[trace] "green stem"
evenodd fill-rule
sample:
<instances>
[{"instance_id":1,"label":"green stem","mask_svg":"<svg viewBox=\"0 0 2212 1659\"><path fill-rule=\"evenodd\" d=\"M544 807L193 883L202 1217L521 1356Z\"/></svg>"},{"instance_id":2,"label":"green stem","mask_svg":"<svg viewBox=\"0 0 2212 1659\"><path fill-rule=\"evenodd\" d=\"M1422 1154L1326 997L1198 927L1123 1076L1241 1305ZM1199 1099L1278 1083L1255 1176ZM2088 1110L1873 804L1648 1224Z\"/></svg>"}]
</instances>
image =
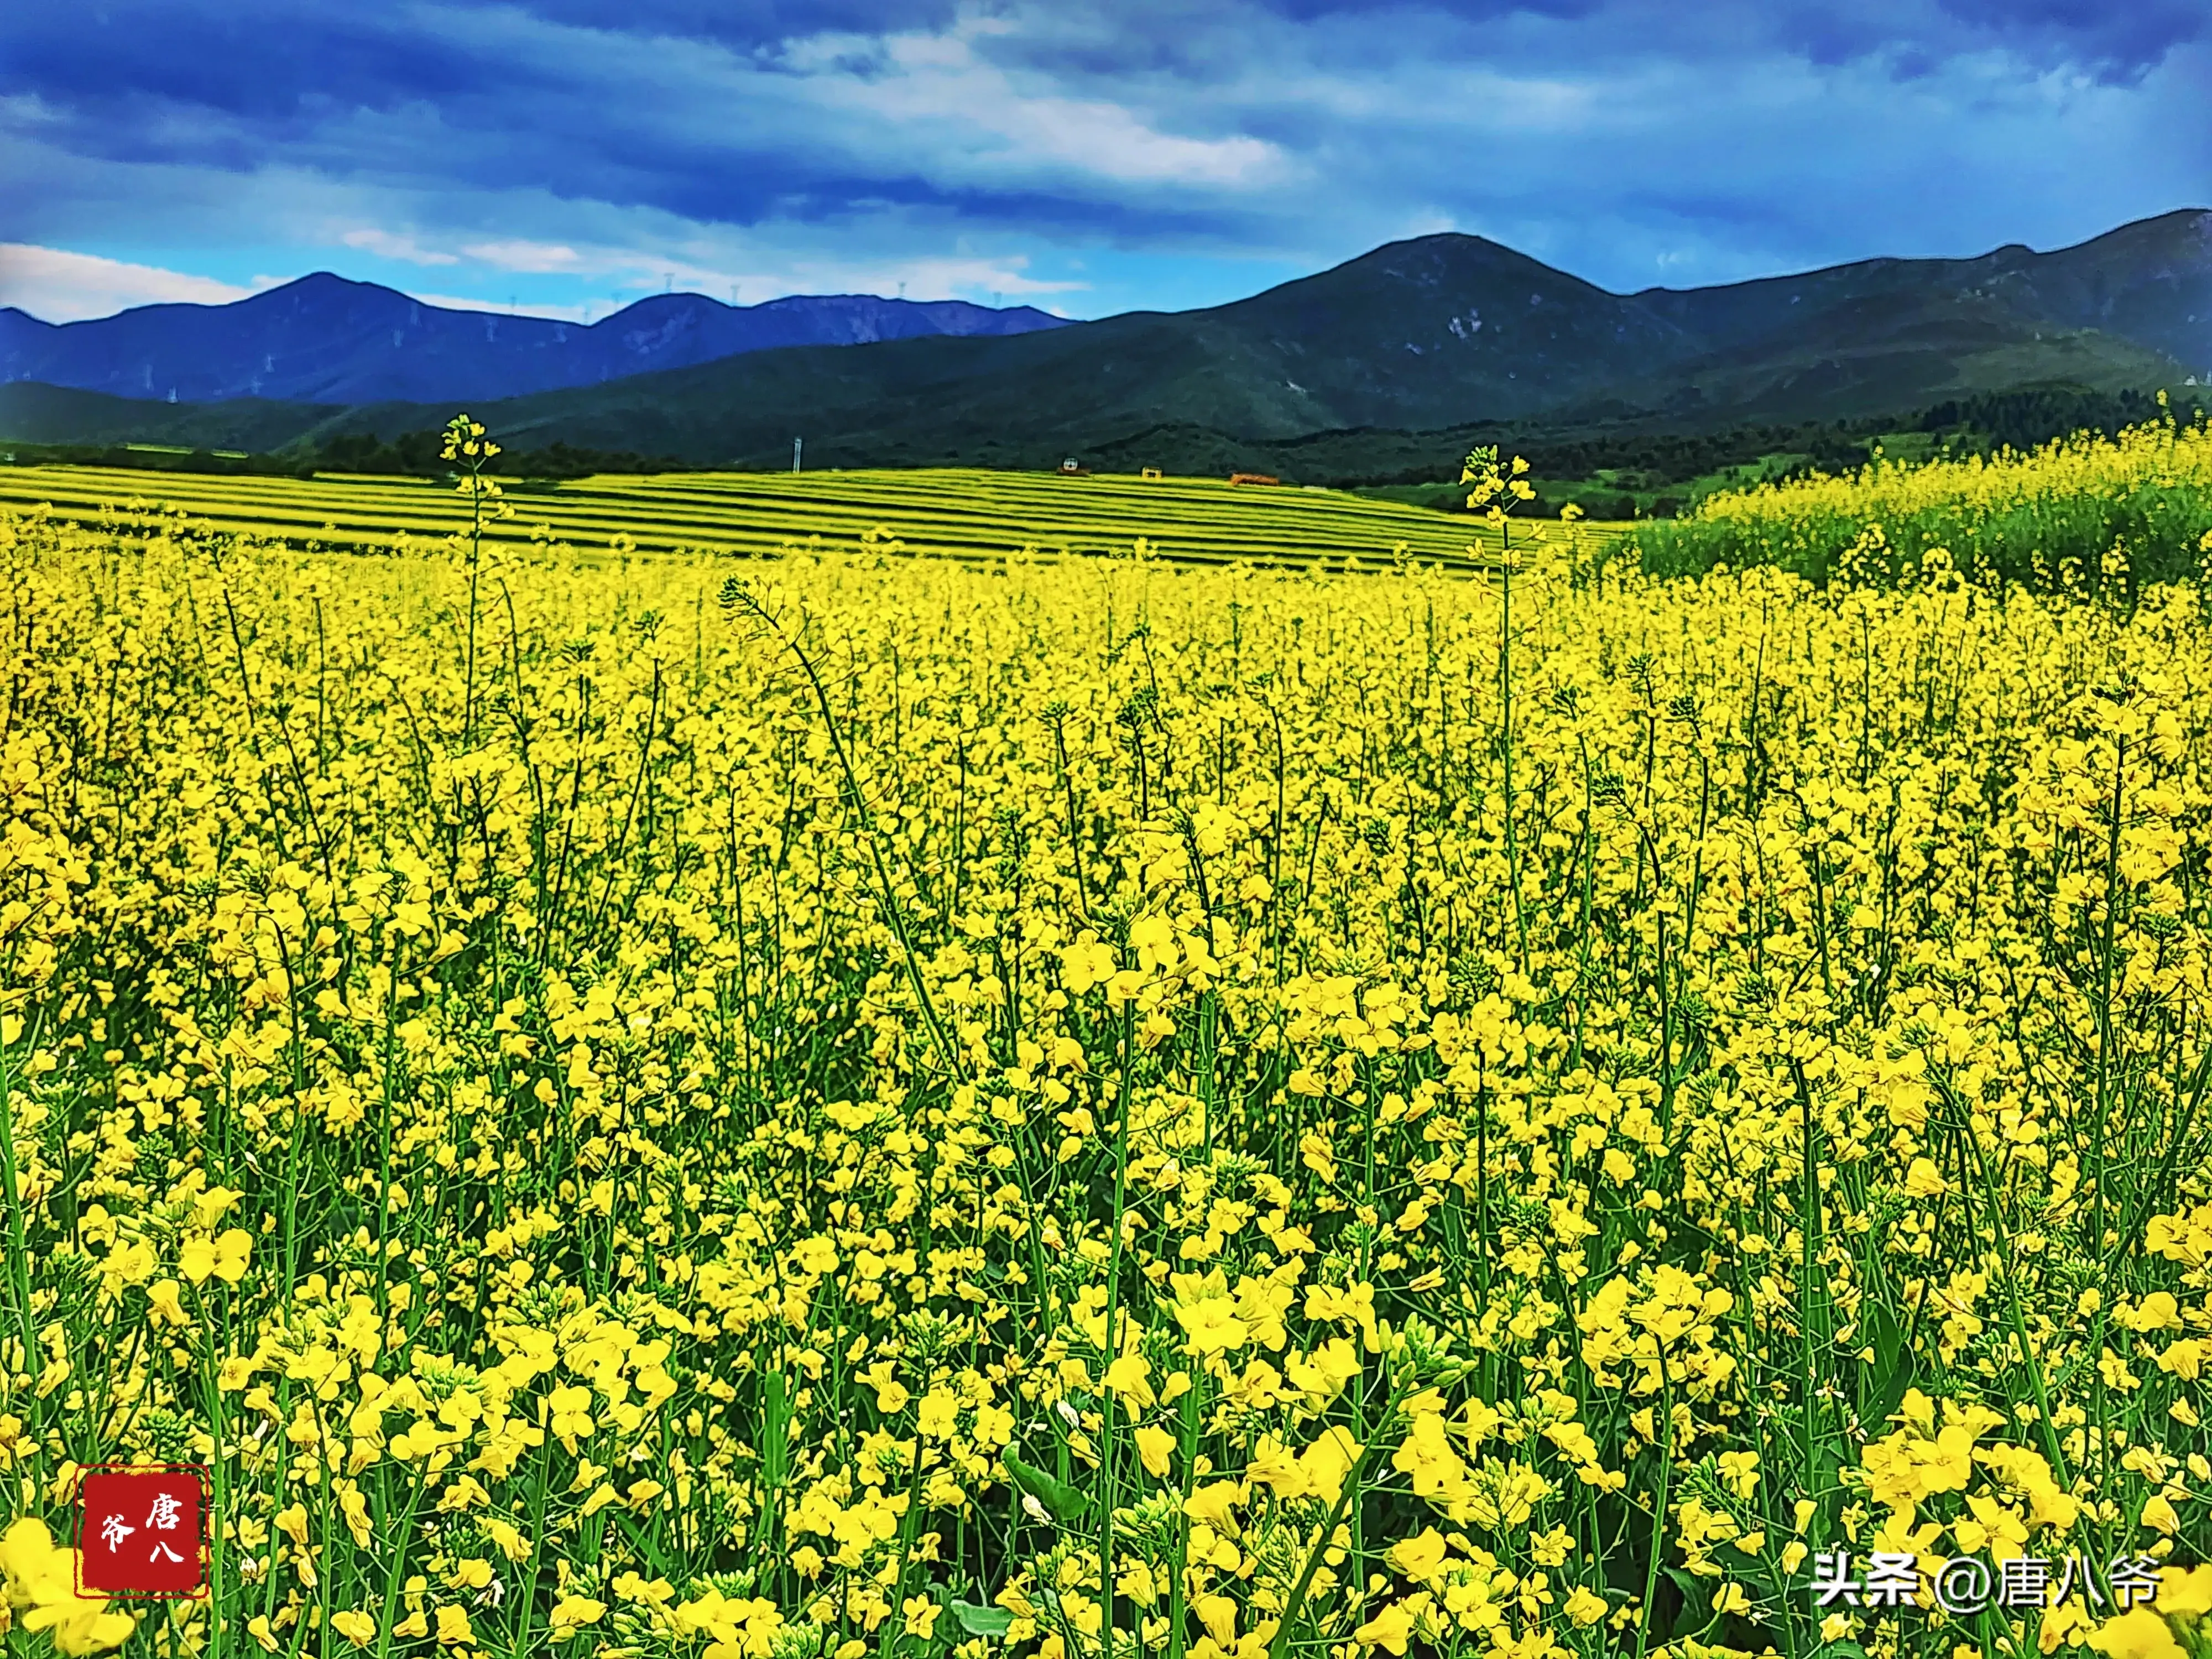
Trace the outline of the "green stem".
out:
<instances>
[{"instance_id":1,"label":"green stem","mask_svg":"<svg viewBox=\"0 0 2212 1659\"><path fill-rule=\"evenodd\" d=\"M1169 1619L1169 1659L1182 1659L1185 1652L1186 1585L1189 1527L1182 1509L1188 1502L1194 1485L1200 1405L1198 1384L1194 1379L1181 1401L1182 1453L1182 1468L1176 1519L1177 1527Z\"/></svg>"},{"instance_id":2,"label":"green stem","mask_svg":"<svg viewBox=\"0 0 2212 1659\"><path fill-rule=\"evenodd\" d=\"M949 1072L959 1072L958 1056L948 1041L928 989L921 975L915 947L890 874L871 811L849 755L824 685L813 659L796 640L784 634L779 623L751 594L740 592L738 600L744 611L768 629L798 662L813 693L866 841L885 912L899 945L902 960L939 1058Z\"/></svg>"},{"instance_id":3,"label":"green stem","mask_svg":"<svg viewBox=\"0 0 2212 1659\"><path fill-rule=\"evenodd\" d=\"M14 1095L4 1043L0 1043L0 1183L3 1183L9 1231L9 1262L11 1298L14 1302L22 1349L21 1368L36 1378L37 1354L33 1319L23 1207L20 1196L14 1134Z\"/></svg>"},{"instance_id":4,"label":"green stem","mask_svg":"<svg viewBox=\"0 0 2212 1659\"><path fill-rule=\"evenodd\" d=\"M1361 1480L1365 1465L1374 1448L1373 1443L1362 1447L1346 1474L1338 1497L1306 1558L1303 1569L1285 1603L1283 1615L1269 1643L1267 1659L1282 1659L1292 1630L1333 1536L1341 1523ZM1395 1394L1381 1420L1389 1422L1399 1402Z\"/></svg>"},{"instance_id":5,"label":"green stem","mask_svg":"<svg viewBox=\"0 0 2212 1659\"><path fill-rule=\"evenodd\" d=\"M1511 634L1511 607L1513 560L1509 555L1503 560L1503 594L1500 636L1500 669L1505 842L1518 941L1518 968L1525 976L1528 963L1528 937L1518 855L1515 815L1513 771L1514 738L1512 703Z\"/></svg>"},{"instance_id":6,"label":"green stem","mask_svg":"<svg viewBox=\"0 0 2212 1659\"><path fill-rule=\"evenodd\" d=\"M1119 1314L1120 1275L1123 1249L1130 1104L1134 1060L1134 1000L1124 1002L1121 1036L1121 1071L1117 1094L1115 1198L1109 1221L1113 1231L1109 1265L1104 1364L1110 1367L1115 1357L1115 1329ZM1110 1655L1113 1612L1112 1532L1115 1497L1115 1396L1110 1387L1103 1389L1100 1451L1100 1502L1101 1651Z\"/></svg>"},{"instance_id":7,"label":"green stem","mask_svg":"<svg viewBox=\"0 0 2212 1659\"><path fill-rule=\"evenodd\" d=\"M1642 1604L1639 1611L1636 1659L1644 1659L1648 1644L1658 1575L1666 1544L1666 1516L1671 1479L1674 1447L1671 1379L1662 1347L1658 1353L1662 1382L1662 1419L1658 1425L1661 1438L1662 1457L1653 1510L1651 1542Z\"/></svg>"}]
</instances>

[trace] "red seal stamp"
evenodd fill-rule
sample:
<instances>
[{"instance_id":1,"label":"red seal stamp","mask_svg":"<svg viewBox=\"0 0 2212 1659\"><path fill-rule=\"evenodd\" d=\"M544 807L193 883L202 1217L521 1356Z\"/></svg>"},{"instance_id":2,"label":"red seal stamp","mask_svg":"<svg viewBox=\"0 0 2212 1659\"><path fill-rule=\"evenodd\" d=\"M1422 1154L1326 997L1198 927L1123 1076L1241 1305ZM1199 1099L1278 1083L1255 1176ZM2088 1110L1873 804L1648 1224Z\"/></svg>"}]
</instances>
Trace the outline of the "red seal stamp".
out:
<instances>
[{"instance_id":1,"label":"red seal stamp","mask_svg":"<svg viewBox=\"0 0 2212 1659\"><path fill-rule=\"evenodd\" d=\"M137 1465L91 1465L82 1472L78 1494L78 1593L84 1597L191 1598L205 1589L210 1513L209 1470L197 1464Z\"/></svg>"}]
</instances>

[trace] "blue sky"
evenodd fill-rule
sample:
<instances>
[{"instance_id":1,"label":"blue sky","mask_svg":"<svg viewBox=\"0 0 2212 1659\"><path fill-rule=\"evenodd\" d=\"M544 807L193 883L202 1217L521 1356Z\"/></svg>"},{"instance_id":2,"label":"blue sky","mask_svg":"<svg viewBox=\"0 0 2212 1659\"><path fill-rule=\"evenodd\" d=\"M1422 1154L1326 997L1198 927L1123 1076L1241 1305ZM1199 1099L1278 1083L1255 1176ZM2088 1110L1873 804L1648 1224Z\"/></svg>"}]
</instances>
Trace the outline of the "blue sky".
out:
<instances>
[{"instance_id":1,"label":"blue sky","mask_svg":"<svg viewBox=\"0 0 2212 1659\"><path fill-rule=\"evenodd\" d=\"M1385 6L1326 0L520 0L515 3L255 0L38 0L0 9L0 300L58 321L160 299L222 300L322 268L433 298L592 318L668 284L752 302L790 292L864 291L1036 304L1075 317L1222 302L1405 236L1444 229L1484 234L1615 290L1723 282L1879 255L1970 255L2011 240L2047 249L2172 207L2212 204L2212 4L2185 0L1460 0Z\"/></svg>"}]
</instances>

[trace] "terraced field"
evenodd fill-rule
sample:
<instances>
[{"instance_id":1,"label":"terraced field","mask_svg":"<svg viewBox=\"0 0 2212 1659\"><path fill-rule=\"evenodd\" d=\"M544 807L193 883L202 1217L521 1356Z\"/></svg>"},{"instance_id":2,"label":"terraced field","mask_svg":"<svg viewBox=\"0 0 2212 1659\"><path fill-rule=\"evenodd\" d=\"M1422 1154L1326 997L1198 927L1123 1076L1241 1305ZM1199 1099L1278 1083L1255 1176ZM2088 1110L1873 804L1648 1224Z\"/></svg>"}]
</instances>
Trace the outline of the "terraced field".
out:
<instances>
[{"instance_id":1,"label":"terraced field","mask_svg":"<svg viewBox=\"0 0 2212 1659\"><path fill-rule=\"evenodd\" d=\"M514 516L487 528L487 540L553 540L584 553L622 548L769 555L797 544L972 561L1130 554L1141 538L1156 557L1195 565L1388 564L1402 558L1460 569L1480 568L1498 545L1498 533L1473 520L1332 491L1230 485L1220 481L949 470L599 477L544 486L507 485ZM467 507L444 486L418 478L329 477L309 481L59 467L0 470L0 507L48 505L58 519L121 526L182 510L191 520L300 546L386 548L398 536L438 538L467 526ZM1516 542L1544 534L1543 527L1515 526ZM1619 533L1584 525L1583 536Z\"/></svg>"}]
</instances>

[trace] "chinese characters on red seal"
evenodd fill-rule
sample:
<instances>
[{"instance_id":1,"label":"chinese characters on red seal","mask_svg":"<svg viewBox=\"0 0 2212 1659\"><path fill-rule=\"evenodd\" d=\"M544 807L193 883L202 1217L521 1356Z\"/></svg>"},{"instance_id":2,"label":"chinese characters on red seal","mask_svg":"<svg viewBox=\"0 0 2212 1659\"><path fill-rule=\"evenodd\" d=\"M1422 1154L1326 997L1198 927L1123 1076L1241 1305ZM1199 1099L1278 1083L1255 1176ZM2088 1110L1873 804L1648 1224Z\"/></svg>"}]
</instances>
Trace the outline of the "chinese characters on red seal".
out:
<instances>
[{"instance_id":1,"label":"chinese characters on red seal","mask_svg":"<svg viewBox=\"0 0 2212 1659\"><path fill-rule=\"evenodd\" d=\"M199 1595L206 1584L207 1473L201 1465L173 1464L151 1466L99 1465L84 1470L79 1486L79 1594L86 1595L186 1598Z\"/></svg>"}]
</instances>

